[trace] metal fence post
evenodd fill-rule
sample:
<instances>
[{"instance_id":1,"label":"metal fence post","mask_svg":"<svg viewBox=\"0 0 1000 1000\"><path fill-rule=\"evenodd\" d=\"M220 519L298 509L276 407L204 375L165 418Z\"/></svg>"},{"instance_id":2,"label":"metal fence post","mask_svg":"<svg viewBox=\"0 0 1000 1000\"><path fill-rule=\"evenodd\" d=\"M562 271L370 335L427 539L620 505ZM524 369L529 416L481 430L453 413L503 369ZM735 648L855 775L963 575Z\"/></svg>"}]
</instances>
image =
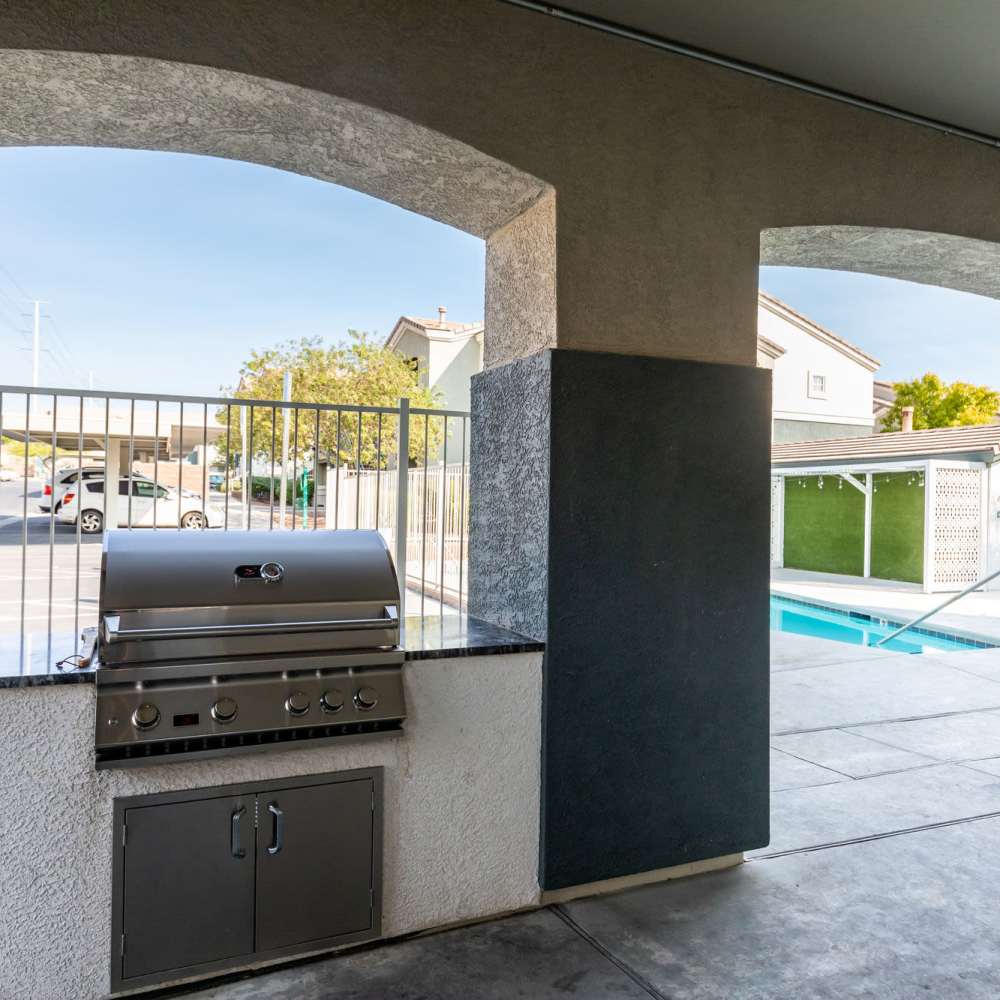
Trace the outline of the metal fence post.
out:
<instances>
[{"instance_id":1,"label":"metal fence post","mask_svg":"<svg viewBox=\"0 0 1000 1000\"><path fill-rule=\"evenodd\" d=\"M400 619L405 615L408 515L409 421L409 399L404 397L399 399L399 426L397 444L397 479L395 553L395 561L400 590Z\"/></svg>"}]
</instances>

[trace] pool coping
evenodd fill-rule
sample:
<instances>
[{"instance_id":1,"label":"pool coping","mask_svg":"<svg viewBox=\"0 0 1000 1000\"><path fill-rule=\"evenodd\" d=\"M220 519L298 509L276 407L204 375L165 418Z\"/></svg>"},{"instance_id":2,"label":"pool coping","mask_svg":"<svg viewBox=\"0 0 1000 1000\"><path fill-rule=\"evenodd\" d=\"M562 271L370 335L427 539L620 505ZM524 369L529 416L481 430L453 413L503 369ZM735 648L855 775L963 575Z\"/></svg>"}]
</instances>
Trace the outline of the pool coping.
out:
<instances>
[{"instance_id":1,"label":"pool coping","mask_svg":"<svg viewBox=\"0 0 1000 1000\"><path fill-rule=\"evenodd\" d=\"M851 618L875 624L898 628L906 624L905 620L884 616L879 610L860 608L831 601L822 601L815 599L805 599L798 595L771 589L770 595L801 606L849 614ZM993 649L1000 648L1000 641L980 634L961 629L951 628L947 630L926 628L922 626L915 626L907 631L935 638L957 641L967 645L971 649ZM938 650L934 652L949 652L946 650Z\"/></svg>"}]
</instances>

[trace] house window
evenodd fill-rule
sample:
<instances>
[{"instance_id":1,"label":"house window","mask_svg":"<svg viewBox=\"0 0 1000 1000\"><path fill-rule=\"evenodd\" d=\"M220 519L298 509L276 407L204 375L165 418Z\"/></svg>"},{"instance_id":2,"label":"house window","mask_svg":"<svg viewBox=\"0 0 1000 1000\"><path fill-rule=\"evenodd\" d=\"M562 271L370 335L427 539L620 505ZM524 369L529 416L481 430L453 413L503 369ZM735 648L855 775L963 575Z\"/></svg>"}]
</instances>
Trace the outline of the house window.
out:
<instances>
[{"instance_id":1,"label":"house window","mask_svg":"<svg viewBox=\"0 0 1000 1000\"><path fill-rule=\"evenodd\" d=\"M825 375L810 372L808 378L808 395L812 398L826 399L827 394L827 379Z\"/></svg>"}]
</instances>

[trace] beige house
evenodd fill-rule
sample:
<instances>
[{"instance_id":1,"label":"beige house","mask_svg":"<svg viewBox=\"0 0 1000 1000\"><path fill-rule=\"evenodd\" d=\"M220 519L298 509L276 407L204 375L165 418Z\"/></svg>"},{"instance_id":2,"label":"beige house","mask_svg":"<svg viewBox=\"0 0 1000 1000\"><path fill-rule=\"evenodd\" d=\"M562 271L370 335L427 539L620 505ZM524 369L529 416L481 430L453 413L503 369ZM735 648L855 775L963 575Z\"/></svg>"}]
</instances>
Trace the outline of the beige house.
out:
<instances>
[{"instance_id":1,"label":"beige house","mask_svg":"<svg viewBox=\"0 0 1000 1000\"><path fill-rule=\"evenodd\" d=\"M447 320L447 308L440 305L437 320L411 316L401 316L388 338L385 346L408 358L419 368L421 384L435 390L442 405L449 409L466 411L470 409L470 379L483 368L483 322L458 323Z\"/></svg>"}]
</instances>

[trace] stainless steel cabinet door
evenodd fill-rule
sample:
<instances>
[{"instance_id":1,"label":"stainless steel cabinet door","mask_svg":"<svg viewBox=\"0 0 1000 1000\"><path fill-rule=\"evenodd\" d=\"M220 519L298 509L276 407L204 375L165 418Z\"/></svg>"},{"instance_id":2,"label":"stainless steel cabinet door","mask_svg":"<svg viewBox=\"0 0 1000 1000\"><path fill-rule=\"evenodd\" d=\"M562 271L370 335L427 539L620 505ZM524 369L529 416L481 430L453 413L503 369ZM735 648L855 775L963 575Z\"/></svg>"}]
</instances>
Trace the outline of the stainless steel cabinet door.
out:
<instances>
[{"instance_id":1,"label":"stainless steel cabinet door","mask_svg":"<svg viewBox=\"0 0 1000 1000\"><path fill-rule=\"evenodd\" d=\"M262 952L363 931L372 926L373 797L375 785L371 779L285 789L258 796L259 822L257 856L256 944Z\"/></svg>"},{"instance_id":2,"label":"stainless steel cabinet door","mask_svg":"<svg viewBox=\"0 0 1000 1000\"><path fill-rule=\"evenodd\" d=\"M125 815L123 907L123 977L127 979L251 954L254 949L254 796L222 797L128 809Z\"/></svg>"}]
</instances>

